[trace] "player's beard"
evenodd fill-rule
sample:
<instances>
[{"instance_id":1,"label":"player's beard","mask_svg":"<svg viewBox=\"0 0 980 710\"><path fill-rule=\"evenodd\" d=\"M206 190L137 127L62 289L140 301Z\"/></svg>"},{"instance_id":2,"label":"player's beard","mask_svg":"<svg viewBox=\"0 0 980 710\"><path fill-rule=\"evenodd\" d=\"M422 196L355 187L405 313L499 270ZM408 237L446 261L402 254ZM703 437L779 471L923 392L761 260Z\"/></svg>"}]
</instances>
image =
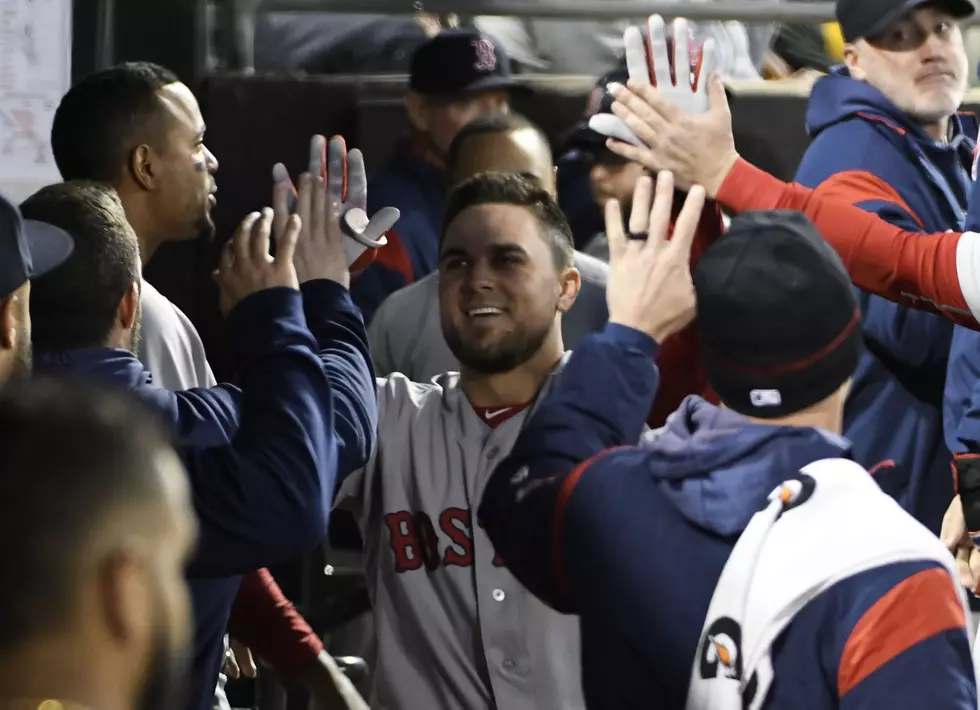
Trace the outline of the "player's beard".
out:
<instances>
[{"instance_id":1,"label":"player's beard","mask_svg":"<svg viewBox=\"0 0 980 710\"><path fill-rule=\"evenodd\" d=\"M159 604L155 605L157 617L154 627L157 635L152 648L147 669L148 674L137 701L136 710L171 710L185 706L190 674L191 650L173 642L171 631L163 621L164 617L162 599Z\"/></svg>"},{"instance_id":2,"label":"player's beard","mask_svg":"<svg viewBox=\"0 0 980 710\"><path fill-rule=\"evenodd\" d=\"M554 320L548 320L540 325L524 325L508 333L489 345L472 345L465 342L460 331L451 324L443 329L446 342L452 352L463 368L482 375L493 375L511 371L527 362L538 353L548 337L554 324Z\"/></svg>"}]
</instances>

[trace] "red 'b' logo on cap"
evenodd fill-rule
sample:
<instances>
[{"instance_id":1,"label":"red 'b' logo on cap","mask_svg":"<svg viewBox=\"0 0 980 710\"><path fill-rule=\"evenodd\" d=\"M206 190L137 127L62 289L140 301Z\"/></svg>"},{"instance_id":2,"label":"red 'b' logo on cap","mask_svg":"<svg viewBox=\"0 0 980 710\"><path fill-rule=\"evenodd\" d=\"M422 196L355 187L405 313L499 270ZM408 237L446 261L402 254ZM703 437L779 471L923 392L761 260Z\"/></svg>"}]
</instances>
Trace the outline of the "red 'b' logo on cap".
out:
<instances>
[{"instance_id":1,"label":"red 'b' logo on cap","mask_svg":"<svg viewBox=\"0 0 980 710\"><path fill-rule=\"evenodd\" d=\"M473 46L476 56L476 61L473 67L479 72L491 72L495 70L497 66L497 60L493 43L487 38L473 40Z\"/></svg>"}]
</instances>

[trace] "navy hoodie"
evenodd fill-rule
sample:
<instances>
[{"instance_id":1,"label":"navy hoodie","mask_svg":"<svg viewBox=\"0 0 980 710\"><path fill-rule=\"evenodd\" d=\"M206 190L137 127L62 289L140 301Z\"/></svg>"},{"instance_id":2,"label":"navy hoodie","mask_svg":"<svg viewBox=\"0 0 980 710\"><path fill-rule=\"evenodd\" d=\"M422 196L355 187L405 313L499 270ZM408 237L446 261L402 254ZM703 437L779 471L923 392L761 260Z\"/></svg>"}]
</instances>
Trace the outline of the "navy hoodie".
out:
<instances>
[{"instance_id":1,"label":"navy hoodie","mask_svg":"<svg viewBox=\"0 0 980 710\"><path fill-rule=\"evenodd\" d=\"M510 455L489 479L479 511L481 521L507 566L523 584L555 609L580 615L584 692L589 709L640 708L683 710L703 624L715 586L738 536L777 485L814 460L848 455L847 441L816 429L760 425L692 396L662 429L648 434L634 447L657 382L654 341L636 331L610 324L604 333L582 340L552 390L533 412ZM977 700L971 655L962 608L946 571L930 563L901 563L867 571L836 584L811 602L776 641L773 651L775 679L764 708L793 710L858 710L911 708L975 709Z\"/></svg>"},{"instance_id":2,"label":"navy hoodie","mask_svg":"<svg viewBox=\"0 0 980 710\"><path fill-rule=\"evenodd\" d=\"M907 230L925 232L961 231L970 187L969 173L977 128L973 116L953 116L949 144L940 146L874 87L850 77L845 69L838 68L814 85L807 109L807 129L813 139L800 165L795 181L809 187L820 187L821 194L845 200ZM855 459L867 469L887 461L895 463L888 491L923 523L937 532L953 491L948 468L950 457L943 434L942 401L953 325L939 316L912 310L859 290L866 346L846 405L844 434L853 442Z\"/></svg>"},{"instance_id":3,"label":"navy hoodie","mask_svg":"<svg viewBox=\"0 0 980 710\"><path fill-rule=\"evenodd\" d=\"M195 621L195 652L189 710L210 709L223 656L223 637L242 574L288 560L317 546L325 537L335 488L344 475L366 464L374 444L377 421L375 384L363 322L344 287L327 280L304 283L302 293L286 288L268 289L245 298L229 315L233 343L240 367L239 386L223 385L174 393L150 386L151 376L131 352L109 348L35 353L36 369L99 378L131 391L156 409L173 432L190 479L194 505L200 524L198 547L187 572Z\"/></svg>"}]
</instances>

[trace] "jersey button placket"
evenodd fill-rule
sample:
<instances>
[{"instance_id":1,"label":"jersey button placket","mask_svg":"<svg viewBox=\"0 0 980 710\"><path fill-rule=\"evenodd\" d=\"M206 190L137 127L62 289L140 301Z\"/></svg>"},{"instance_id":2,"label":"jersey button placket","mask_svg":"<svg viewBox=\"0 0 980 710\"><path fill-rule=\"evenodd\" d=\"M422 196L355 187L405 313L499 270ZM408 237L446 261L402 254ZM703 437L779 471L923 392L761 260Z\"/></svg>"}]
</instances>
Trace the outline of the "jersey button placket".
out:
<instances>
[{"instance_id":1,"label":"jersey button placket","mask_svg":"<svg viewBox=\"0 0 980 710\"><path fill-rule=\"evenodd\" d=\"M498 588L492 591L492 598L497 602L503 602L506 597L504 590Z\"/></svg>"}]
</instances>

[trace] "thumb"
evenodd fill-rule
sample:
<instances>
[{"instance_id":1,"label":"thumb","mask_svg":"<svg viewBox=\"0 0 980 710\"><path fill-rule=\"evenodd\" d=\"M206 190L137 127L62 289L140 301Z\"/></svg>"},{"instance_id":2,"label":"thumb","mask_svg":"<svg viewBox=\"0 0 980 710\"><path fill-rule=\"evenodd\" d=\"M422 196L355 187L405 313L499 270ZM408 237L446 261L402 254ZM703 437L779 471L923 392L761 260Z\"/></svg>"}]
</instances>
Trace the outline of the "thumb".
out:
<instances>
[{"instance_id":1,"label":"thumb","mask_svg":"<svg viewBox=\"0 0 980 710\"><path fill-rule=\"evenodd\" d=\"M724 115L730 123L731 115L730 109L723 81L720 73L714 72L709 79L709 84L707 89L708 99L708 109L710 113Z\"/></svg>"}]
</instances>

